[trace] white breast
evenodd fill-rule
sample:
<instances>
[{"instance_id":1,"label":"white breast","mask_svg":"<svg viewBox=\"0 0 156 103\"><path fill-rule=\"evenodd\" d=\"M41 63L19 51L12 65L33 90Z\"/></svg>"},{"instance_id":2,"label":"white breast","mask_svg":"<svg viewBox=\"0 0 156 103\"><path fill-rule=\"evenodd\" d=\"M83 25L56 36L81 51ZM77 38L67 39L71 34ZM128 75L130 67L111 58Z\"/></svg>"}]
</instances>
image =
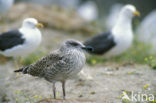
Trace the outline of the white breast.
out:
<instances>
[{"instance_id":1,"label":"white breast","mask_svg":"<svg viewBox=\"0 0 156 103\"><path fill-rule=\"evenodd\" d=\"M114 40L116 44L115 47L114 47L109 51L107 52L105 56L107 57L119 55L120 54L127 50L131 45L133 40L133 35L131 27L131 22L129 21L128 23L120 24L122 26L115 26L117 27L113 28L112 33L114 37Z\"/></svg>"}]
</instances>

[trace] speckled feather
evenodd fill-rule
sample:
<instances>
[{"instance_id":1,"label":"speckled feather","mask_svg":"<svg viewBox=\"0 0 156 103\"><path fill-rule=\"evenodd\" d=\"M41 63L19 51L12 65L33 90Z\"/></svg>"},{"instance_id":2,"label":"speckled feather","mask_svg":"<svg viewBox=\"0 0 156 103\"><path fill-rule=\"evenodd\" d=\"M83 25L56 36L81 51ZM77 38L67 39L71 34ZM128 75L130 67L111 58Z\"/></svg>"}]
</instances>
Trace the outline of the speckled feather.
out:
<instances>
[{"instance_id":1,"label":"speckled feather","mask_svg":"<svg viewBox=\"0 0 156 103\"><path fill-rule=\"evenodd\" d=\"M74 49L70 50L70 49L63 51L59 49L60 50L55 51L44 57L38 61L36 63L31 65L27 67L24 68L27 70L22 70L29 74L33 76L43 77L44 78L50 82L61 81L65 80L77 74L81 70L85 63L86 57L85 59L85 55L82 50L78 50Z\"/></svg>"}]
</instances>

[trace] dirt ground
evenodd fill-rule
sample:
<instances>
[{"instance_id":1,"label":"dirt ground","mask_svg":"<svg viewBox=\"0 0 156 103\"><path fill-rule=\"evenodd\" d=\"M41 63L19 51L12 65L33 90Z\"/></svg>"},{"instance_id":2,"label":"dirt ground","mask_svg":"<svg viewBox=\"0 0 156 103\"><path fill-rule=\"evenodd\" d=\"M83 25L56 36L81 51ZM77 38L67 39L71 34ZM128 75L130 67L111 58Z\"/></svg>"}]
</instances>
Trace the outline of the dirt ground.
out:
<instances>
[{"instance_id":1,"label":"dirt ground","mask_svg":"<svg viewBox=\"0 0 156 103\"><path fill-rule=\"evenodd\" d=\"M74 99L85 100L92 100L97 102L98 103L121 103L121 96L123 91L127 91L129 94L132 91L136 93L145 93L152 94L156 95L156 79L155 77L156 71L145 65L134 64L132 65L128 64L126 65L120 65L113 63L102 63L104 64L100 64L93 66L91 66L86 64L84 68L83 69L86 75L85 76L81 74L78 76L73 80L69 80L66 84L67 101L69 99L76 100ZM52 98L52 84L47 82L43 79L34 77L27 75L17 74L17 75L13 72L15 68L13 61L9 61L9 62L0 65L0 103L25 103L25 101L27 101L26 103L33 103L45 98ZM88 37L81 35L78 34L80 33L74 33L63 32L58 30L54 30L49 28L44 28L43 30L42 28L43 39L42 43L40 47L43 51L49 52L58 48L61 42L67 39L76 39L82 41L86 39ZM60 83L57 83L57 98L62 98L62 94L61 87ZM19 23L13 22L15 23L10 24L6 26L2 25L1 27L13 28L19 26ZM92 77L93 78L87 79L88 75ZM30 102L31 99L34 99L34 102Z\"/></svg>"},{"instance_id":2,"label":"dirt ground","mask_svg":"<svg viewBox=\"0 0 156 103\"><path fill-rule=\"evenodd\" d=\"M147 66L137 65L131 65L119 66L118 70L117 67L116 69L117 64L113 64L109 63L111 64L103 64L92 66L87 65L83 68L85 72L86 73L92 77L92 79L87 79L86 76L82 76L82 75L78 77L73 80L69 80L66 85L67 97L67 99L73 99L92 100L96 101L99 103L120 103L121 101L120 97L123 91L145 92L144 91L143 86L148 85L150 86L148 90L146 90L146 92L151 93L156 93L156 79L155 77L156 71L151 69ZM26 96L32 97L36 95L42 96L42 98L48 98L52 97L52 84L47 82L43 79L37 78L27 75L18 74L18 78L13 72L14 68L15 69L14 65L12 61L9 62L5 64L0 64L0 96L2 97L7 96L4 98L11 100L7 103L16 103L15 101L17 97L20 99L22 99L26 98L22 96L19 96L14 92L19 90L24 92ZM54 49L59 48L56 46L59 46L59 42L68 38L73 38L81 40L81 36L77 37L77 35L72 35L62 34L57 31L53 30L42 30L42 33L44 33L43 38L43 42L40 48L51 47L53 51ZM62 93L60 83L58 83L57 86L57 90L59 91L57 95L58 99L62 97ZM6 103L8 102L3 102Z\"/></svg>"}]
</instances>

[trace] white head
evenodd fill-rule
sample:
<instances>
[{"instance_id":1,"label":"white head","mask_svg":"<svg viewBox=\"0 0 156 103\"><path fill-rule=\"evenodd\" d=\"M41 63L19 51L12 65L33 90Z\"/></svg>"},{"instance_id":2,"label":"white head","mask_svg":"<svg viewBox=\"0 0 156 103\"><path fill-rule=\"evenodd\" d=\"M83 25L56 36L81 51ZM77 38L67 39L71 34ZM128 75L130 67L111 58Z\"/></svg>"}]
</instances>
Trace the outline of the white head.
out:
<instances>
[{"instance_id":1,"label":"white head","mask_svg":"<svg viewBox=\"0 0 156 103\"><path fill-rule=\"evenodd\" d=\"M36 19L32 18L28 18L24 20L23 23L22 27L29 28L29 29L38 28L42 28L44 26L40 23L38 23L38 21Z\"/></svg>"},{"instance_id":2,"label":"white head","mask_svg":"<svg viewBox=\"0 0 156 103\"><path fill-rule=\"evenodd\" d=\"M140 16L140 13L136 10L135 6L129 4L125 6L124 6L121 11L120 14L120 15L125 16L129 18L132 18L134 16Z\"/></svg>"}]
</instances>

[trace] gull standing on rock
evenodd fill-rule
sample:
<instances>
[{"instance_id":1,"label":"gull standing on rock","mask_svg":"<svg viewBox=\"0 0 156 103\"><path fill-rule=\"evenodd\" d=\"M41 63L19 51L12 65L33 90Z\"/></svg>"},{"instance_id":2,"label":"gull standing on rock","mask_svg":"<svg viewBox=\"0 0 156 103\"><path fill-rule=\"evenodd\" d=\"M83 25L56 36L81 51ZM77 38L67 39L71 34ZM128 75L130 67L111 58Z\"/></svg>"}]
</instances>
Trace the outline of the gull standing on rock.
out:
<instances>
[{"instance_id":1,"label":"gull standing on rock","mask_svg":"<svg viewBox=\"0 0 156 103\"><path fill-rule=\"evenodd\" d=\"M37 76L43 78L44 78L48 81L52 83L53 83L53 92L55 100L56 98L56 91L55 84L58 80L59 81L62 83L63 95L64 100L66 95L65 92L65 84L66 80L71 78L80 72L83 66L85 65L86 59L84 51L91 51L92 49L91 47L87 47L83 45L83 44L78 41L72 40L67 40L61 47L61 48L55 51L44 57L35 63L28 66L27 66L15 71L16 72L21 72L24 74L29 74L33 76Z\"/></svg>"},{"instance_id":2,"label":"gull standing on rock","mask_svg":"<svg viewBox=\"0 0 156 103\"><path fill-rule=\"evenodd\" d=\"M5 56L12 57L10 56L14 57L21 56L31 53L40 45L42 38L41 33L39 29L36 27L43 27L43 25L39 23L38 22L36 19L32 18L28 18L24 20L23 23L22 27L16 30L13 30L0 34L0 54L1 54Z\"/></svg>"},{"instance_id":3,"label":"gull standing on rock","mask_svg":"<svg viewBox=\"0 0 156 103\"><path fill-rule=\"evenodd\" d=\"M94 49L94 51L90 52L91 54L102 55L104 54L105 57L109 57L118 55L122 53L128 49L131 45L133 40L132 23L132 19L134 16L138 16L140 15L139 13L133 5L127 4L129 5L124 6L121 10L119 14L119 16L116 23L112 29L108 32L102 33L101 34L89 39L84 42L84 45L88 45L93 47Z\"/></svg>"}]
</instances>

